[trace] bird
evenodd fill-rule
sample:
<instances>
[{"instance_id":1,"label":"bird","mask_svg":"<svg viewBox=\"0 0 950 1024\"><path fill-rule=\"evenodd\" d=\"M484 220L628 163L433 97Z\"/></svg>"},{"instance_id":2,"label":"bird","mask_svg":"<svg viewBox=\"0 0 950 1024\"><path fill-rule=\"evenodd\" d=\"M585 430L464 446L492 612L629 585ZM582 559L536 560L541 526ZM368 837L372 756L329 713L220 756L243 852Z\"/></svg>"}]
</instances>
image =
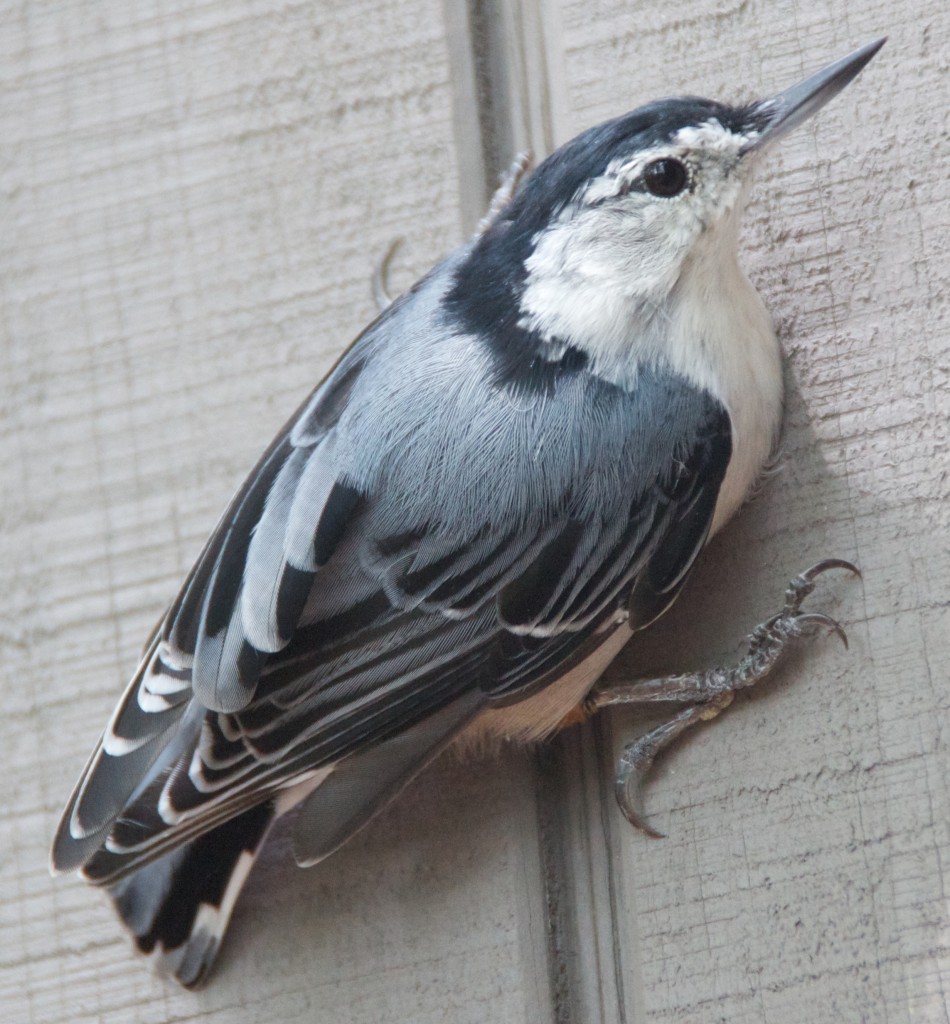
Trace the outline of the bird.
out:
<instances>
[{"instance_id":1,"label":"bird","mask_svg":"<svg viewBox=\"0 0 950 1024\"><path fill-rule=\"evenodd\" d=\"M794 639L817 626L844 633L834 619L800 608L818 576L832 567L858 571L844 559L825 559L790 582L783 609L752 632L748 653L735 667L602 689L597 680L625 643L668 611L708 541L744 503L768 464L779 434L783 405L780 346L763 302L739 265L737 231L754 167L764 152L845 88L884 45L880 38L769 99L735 105L689 96L655 101L585 131L503 187L476 234L379 314L290 418L241 485L145 647L140 661L67 803L52 844L51 867L106 889L138 949L186 988L206 983L236 900L275 820L293 810L292 854L301 866L325 859L391 801L420 770L451 744L541 741L565 722L613 704L673 700L684 707L626 751L617 769L616 792L626 817L649 832L639 801L639 781L659 751L691 724L717 715L737 690L763 678Z\"/></svg>"}]
</instances>

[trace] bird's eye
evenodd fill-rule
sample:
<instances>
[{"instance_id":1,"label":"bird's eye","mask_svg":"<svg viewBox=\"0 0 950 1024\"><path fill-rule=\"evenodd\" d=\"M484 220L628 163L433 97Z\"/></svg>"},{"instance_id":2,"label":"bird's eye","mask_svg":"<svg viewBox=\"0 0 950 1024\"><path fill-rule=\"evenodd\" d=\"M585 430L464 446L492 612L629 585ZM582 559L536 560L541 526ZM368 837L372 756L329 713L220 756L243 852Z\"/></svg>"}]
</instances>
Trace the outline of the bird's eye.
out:
<instances>
[{"instance_id":1,"label":"bird's eye","mask_svg":"<svg viewBox=\"0 0 950 1024\"><path fill-rule=\"evenodd\" d=\"M689 174L683 163L678 160L667 158L661 158L650 163L643 169L642 176L643 184L647 191L656 196L668 198L678 195L687 186L689 179Z\"/></svg>"}]
</instances>

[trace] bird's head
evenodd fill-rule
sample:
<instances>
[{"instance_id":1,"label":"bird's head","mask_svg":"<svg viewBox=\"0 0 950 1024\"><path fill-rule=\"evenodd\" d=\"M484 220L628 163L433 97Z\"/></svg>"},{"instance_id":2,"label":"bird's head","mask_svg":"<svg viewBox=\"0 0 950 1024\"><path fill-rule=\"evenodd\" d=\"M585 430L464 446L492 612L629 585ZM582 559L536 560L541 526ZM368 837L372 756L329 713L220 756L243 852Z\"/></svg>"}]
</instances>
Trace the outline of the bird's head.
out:
<instances>
[{"instance_id":1,"label":"bird's head","mask_svg":"<svg viewBox=\"0 0 950 1024\"><path fill-rule=\"evenodd\" d=\"M660 100L584 132L548 157L525 182L513 200L475 248L471 265L483 287L475 289L485 316L496 315L495 330L503 310L517 308L517 327L554 345L554 354L567 343L590 353L610 343L610 334L629 330L631 316L666 316L664 306L692 270L709 271L723 263L735 263L737 221L752 166L772 143L805 120L841 91L885 43L881 38L771 98L737 107L694 97Z\"/></svg>"}]
</instances>

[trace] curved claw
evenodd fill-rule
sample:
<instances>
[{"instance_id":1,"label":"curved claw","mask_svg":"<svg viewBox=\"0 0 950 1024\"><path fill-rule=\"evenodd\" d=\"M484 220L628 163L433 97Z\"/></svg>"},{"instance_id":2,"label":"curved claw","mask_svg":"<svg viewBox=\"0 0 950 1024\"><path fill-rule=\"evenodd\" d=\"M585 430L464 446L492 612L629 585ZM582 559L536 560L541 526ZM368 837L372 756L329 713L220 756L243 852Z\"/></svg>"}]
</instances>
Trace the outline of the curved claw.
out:
<instances>
[{"instance_id":1,"label":"curved claw","mask_svg":"<svg viewBox=\"0 0 950 1024\"><path fill-rule=\"evenodd\" d=\"M815 588L815 582L820 575L832 569L841 569L861 577L860 570L852 563L842 559L830 558L818 562L792 579L789 583L785 593L785 605L782 615L789 616L797 614L803 601Z\"/></svg>"},{"instance_id":2,"label":"curved claw","mask_svg":"<svg viewBox=\"0 0 950 1024\"><path fill-rule=\"evenodd\" d=\"M848 637L840 623L828 615L818 612L800 613L801 602L814 588L816 578L830 569L841 569L860 577L860 571L850 562L840 559L826 559L817 563L792 580L787 588L785 608L756 627L748 638L749 652L735 668L647 681L639 685L648 689L629 688L636 697L624 699L622 689L609 689L590 695L585 706L590 712L609 704L645 702L663 694L664 698L687 704L684 708L628 746L618 762L615 780L615 795L622 813L633 826L653 838L663 838L663 834L648 825L643 808L642 783L658 754L687 729L717 716L732 700L736 692L760 681L774 668L790 642L809 627L817 627L837 635L847 649Z\"/></svg>"},{"instance_id":3,"label":"curved claw","mask_svg":"<svg viewBox=\"0 0 950 1024\"><path fill-rule=\"evenodd\" d=\"M388 290L389 281L388 277L391 264L394 257L404 240L400 235L392 240L387 249L375 268L372 280L372 287L374 300L379 312L383 312L394 301Z\"/></svg>"},{"instance_id":4,"label":"curved claw","mask_svg":"<svg viewBox=\"0 0 950 1024\"><path fill-rule=\"evenodd\" d=\"M846 560L834 558L829 558L820 561L800 574L799 578L806 582L811 582L824 573L832 569L841 569L846 571L859 578L863 578L860 570L852 563Z\"/></svg>"},{"instance_id":5,"label":"curved claw","mask_svg":"<svg viewBox=\"0 0 950 1024\"><path fill-rule=\"evenodd\" d=\"M532 154L526 150L518 154L506 172L500 177L498 186L492 196L488 209L477 225L474 236L476 239L482 236L496 221L514 197L519 185L527 173L533 161Z\"/></svg>"},{"instance_id":6,"label":"curved claw","mask_svg":"<svg viewBox=\"0 0 950 1024\"><path fill-rule=\"evenodd\" d=\"M642 792L642 776L637 767L629 757L630 747L618 761L615 782L615 793L618 804L625 817L632 826L652 838L658 839L666 838L664 834L656 830L648 824L643 807Z\"/></svg>"},{"instance_id":7,"label":"curved claw","mask_svg":"<svg viewBox=\"0 0 950 1024\"><path fill-rule=\"evenodd\" d=\"M847 635L845 631L838 621L827 615L822 613L804 613L796 616L794 621L797 626L806 625L814 625L823 626L827 628L829 632L835 633L841 640L846 650L849 646Z\"/></svg>"}]
</instances>

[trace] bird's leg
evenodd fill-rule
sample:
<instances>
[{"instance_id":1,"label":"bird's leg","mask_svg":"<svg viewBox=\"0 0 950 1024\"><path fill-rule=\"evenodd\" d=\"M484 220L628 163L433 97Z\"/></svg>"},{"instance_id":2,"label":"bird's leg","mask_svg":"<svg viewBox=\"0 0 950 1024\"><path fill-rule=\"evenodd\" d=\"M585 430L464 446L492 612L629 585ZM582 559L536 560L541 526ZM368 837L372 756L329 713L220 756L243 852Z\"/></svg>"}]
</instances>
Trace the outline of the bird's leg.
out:
<instances>
[{"instance_id":1,"label":"bird's leg","mask_svg":"<svg viewBox=\"0 0 950 1024\"><path fill-rule=\"evenodd\" d=\"M485 233L511 201L520 183L531 166L533 156L528 152L523 152L518 154L507 170L500 178L499 185L494 192L487 211L478 223L474 235L476 239Z\"/></svg>"},{"instance_id":2,"label":"bird's leg","mask_svg":"<svg viewBox=\"0 0 950 1024\"><path fill-rule=\"evenodd\" d=\"M615 788L620 808L631 824L654 838L661 835L648 825L642 812L641 783L657 756L692 725L715 718L731 703L736 692L756 684L769 674L793 641L815 627L835 633L847 647L847 636L838 622L823 613L801 613L802 601L813 591L818 576L831 569L843 569L860 577L859 569L847 561L827 558L789 581L783 609L755 628L748 638L748 653L733 667L634 682L626 686L596 688L587 700L587 710L592 713L604 707L669 702L687 705L672 717L627 746L617 765Z\"/></svg>"},{"instance_id":3,"label":"bird's leg","mask_svg":"<svg viewBox=\"0 0 950 1024\"><path fill-rule=\"evenodd\" d=\"M492 196L488 209L477 225L474 235L476 239L485 233L511 201L521 181L531 166L532 158L530 153L522 152L515 159L500 179L499 185ZM374 269L372 280L373 297L379 313L383 312L392 304L393 298L389 290L388 276L392 261L403 240L400 236L392 241Z\"/></svg>"}]
</instances>

